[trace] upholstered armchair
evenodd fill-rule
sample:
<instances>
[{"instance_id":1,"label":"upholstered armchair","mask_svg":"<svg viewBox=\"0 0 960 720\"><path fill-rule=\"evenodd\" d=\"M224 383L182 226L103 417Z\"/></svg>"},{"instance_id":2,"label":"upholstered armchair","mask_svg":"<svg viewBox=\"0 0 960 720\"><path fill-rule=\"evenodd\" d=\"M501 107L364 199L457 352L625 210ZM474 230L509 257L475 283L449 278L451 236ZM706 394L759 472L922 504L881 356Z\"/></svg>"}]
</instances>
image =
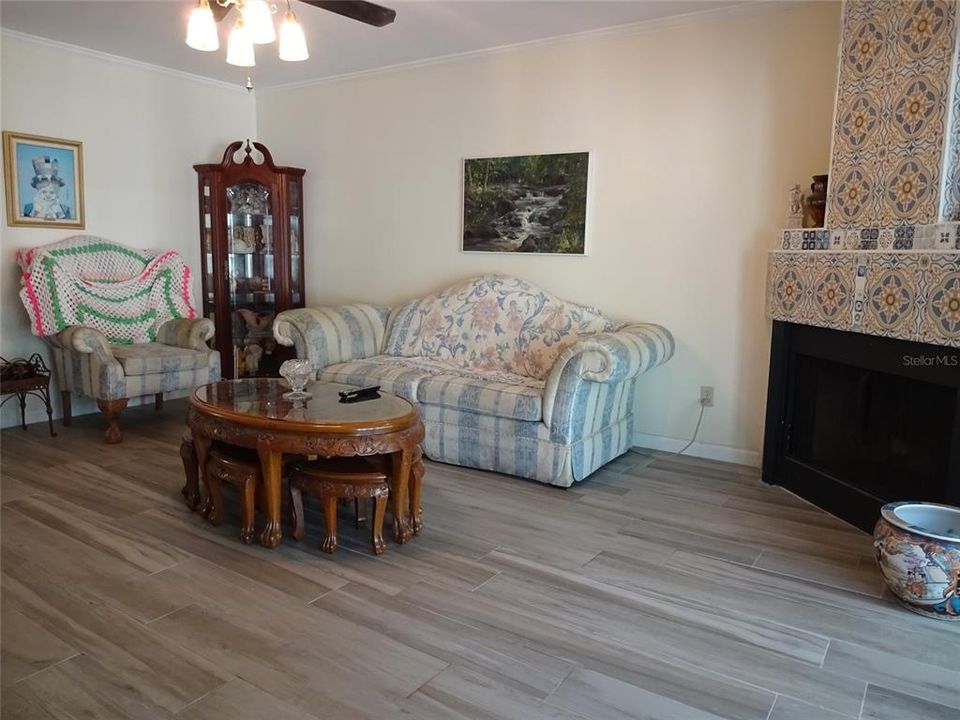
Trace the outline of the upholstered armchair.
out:
<instances>
[{"instance_id":1,"label":"upholstered armchair","mask_svg":"<svg viewBox=\"0 0 960 720\"><path fill-rule=\"evenodd\" d=\"M176 251L132 248L100 237L77 235L51 244L19 251L17 257L21 272L20 298L29 317L31 331L50 345L63 402L64 425L71 423L71 394L94 398L107 419L106 441L113 444L122 440L118 419L130 398L152 395L159 410L164 393L190 389L220 379L220 355L206 344L214 336L214 325L210 319L197 319L190 292L191 271Z\"/></svg>"},{"instance_id":2,"label":"upholstered armchair","mask_svg":"<svg viewBox=\"0 0 960 720\"><path fill-rule=\"evenodd\" d=\"M210 349L206 343L214 336L214 323L208 319L174 319L166 322L158 329L155 342L128 344L111 344L103 333L93 328L72 326L55 335L46 337L52 349L56 376L61 390L64 425L71 425L71 397L73 393L95 399L107 422L106 443L118 443L123 439L118 421L130 398L153 395L157 409L162 407L163 393L191 389L220 379L220 353Z\"/></svg>"}]
</instances>

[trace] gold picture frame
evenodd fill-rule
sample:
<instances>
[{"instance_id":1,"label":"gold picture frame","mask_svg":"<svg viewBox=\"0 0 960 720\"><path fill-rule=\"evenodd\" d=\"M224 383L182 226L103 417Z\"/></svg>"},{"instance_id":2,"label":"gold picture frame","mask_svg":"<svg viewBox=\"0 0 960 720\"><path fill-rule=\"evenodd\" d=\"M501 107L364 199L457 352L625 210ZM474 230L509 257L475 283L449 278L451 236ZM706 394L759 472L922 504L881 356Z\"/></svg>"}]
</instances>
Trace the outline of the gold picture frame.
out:
<instances>
[{"instance_id":1,"label":"gold picture frame","mask_svg":"<svg viewBox=\"0 0 960 720\"><path fill-rule=\"evenodd\" d=\"M2 131L7 218L8 226L29 227L57 227L85 229L82 143L78 141L7 131Z\"/></svg>"}]
</instances>

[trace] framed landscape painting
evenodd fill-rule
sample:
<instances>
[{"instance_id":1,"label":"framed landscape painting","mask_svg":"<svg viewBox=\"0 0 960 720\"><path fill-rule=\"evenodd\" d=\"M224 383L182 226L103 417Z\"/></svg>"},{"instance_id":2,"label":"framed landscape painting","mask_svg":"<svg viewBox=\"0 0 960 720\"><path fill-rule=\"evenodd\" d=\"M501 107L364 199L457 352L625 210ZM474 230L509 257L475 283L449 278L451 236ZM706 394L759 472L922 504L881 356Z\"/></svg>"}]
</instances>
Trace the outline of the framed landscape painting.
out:
<instances>
[{"instance_id":1,"label":"framed landscape painting","mask_svg":"<svg viewBox=\"0 0 960 720\"><path fill-rule=\"evenodd\" d=\"M3 135L7 212L7 224L13 226L26 226L84 228L83 171L82 142L4 131Z\"/></svg>"},{"instance_id":2,"label":"framed landscape painting","mask_svg":"<svg viewBox=\"0 0 960 720\"><path fill-rule=\"evenodd\" d=\"M585 255L586 238L589 152L465 159L463 173L463 207L462 250L469 252L495 252Z\"/></svg>"}]
</instances>

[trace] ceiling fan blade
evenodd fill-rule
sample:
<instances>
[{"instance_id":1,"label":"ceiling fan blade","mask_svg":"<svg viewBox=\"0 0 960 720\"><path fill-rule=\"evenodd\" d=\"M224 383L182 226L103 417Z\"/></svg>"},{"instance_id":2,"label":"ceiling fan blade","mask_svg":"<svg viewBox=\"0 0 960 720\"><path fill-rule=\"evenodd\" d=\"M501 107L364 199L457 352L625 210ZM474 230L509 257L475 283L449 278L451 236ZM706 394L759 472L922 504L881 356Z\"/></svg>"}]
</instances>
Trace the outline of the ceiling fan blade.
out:
<instances>
[{"instance_id":1,"label":"ceiling fan blade","mask_svg":"<svg viewBox=\"0 0 960 720\"><path fill-rule=\"evenodd\" d=\"M224 6L214 0L209 3L211 11L216 22L218 23L233 9L233 4L226 5Z\"/></svg>"},{"instance_id":2,"label":"ceiling fan blade","mask_svg":"<svg viewBox=\"0 0 960 720\"><path fill-rule=\"evenodd\" d=\"M362 0L301 0L301 2L377 27L382 27L395 21L396 14L395 10Z\"/></svg>"}]
</instances>

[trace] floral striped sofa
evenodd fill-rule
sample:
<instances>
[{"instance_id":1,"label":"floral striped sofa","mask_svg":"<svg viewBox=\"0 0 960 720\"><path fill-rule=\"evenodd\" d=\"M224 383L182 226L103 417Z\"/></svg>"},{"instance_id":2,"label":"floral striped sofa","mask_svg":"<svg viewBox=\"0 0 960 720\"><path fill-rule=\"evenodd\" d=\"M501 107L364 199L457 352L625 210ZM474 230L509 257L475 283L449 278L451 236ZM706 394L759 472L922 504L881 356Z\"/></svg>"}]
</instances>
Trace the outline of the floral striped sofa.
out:
<instances>
[{"instance_id":1,"label":"floral striped sofa","mask_svg":"<svg viewBox=\"0 0 960 720\"><path fill-rule=\"evenodd\" d=\"M441 292L393 309L368 304L289 310L279 314L273 326L278 343L295 347L298 357L311 359L321 380L359 386L377 385L418 405L427 429L423 452L433 460L520 476L568 488L630 448L636 376L670 359L675 344L669 331L659 325L615 322L592 308L567 302L515 277L491 275L465 281Z\"/></svg>"}]
</instances>

